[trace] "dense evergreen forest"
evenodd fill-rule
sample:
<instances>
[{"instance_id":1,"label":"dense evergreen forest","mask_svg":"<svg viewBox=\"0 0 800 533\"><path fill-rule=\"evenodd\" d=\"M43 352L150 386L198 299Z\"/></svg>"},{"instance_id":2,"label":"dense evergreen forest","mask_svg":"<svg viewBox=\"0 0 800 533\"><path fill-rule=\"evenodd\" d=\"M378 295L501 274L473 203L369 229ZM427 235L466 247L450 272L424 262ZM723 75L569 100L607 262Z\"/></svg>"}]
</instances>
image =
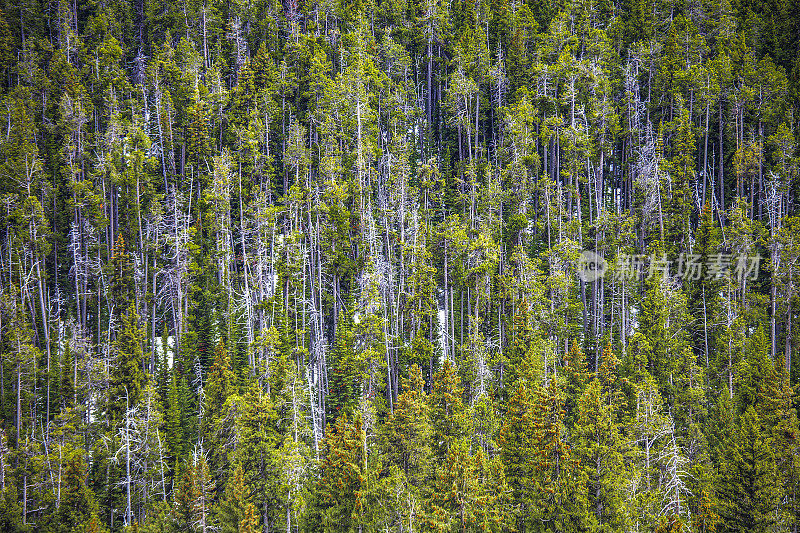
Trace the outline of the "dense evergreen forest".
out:
<instances>
[{"instance_id":1,"label":"dense evergreen forest","mask_svg":"<svg viewBox=\"0 0 800 533\"><path fill-rule=\"evenodd\" d=\"M790 0L258 0L0 0L0 530L4 532L468 532L797 532L800 524L800 436L795 389L800 373L800 3Z\"/></svg>"}]
</instances>

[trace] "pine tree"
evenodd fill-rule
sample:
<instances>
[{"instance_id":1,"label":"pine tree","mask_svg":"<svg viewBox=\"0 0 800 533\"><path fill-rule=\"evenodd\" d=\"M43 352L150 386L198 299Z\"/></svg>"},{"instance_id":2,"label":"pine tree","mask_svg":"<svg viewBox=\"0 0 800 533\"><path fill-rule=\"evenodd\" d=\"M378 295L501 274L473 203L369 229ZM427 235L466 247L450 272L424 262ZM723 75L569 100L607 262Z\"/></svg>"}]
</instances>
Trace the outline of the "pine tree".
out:
<instances>
[{"instance_id":1,"label":"pine tree","mask_svg":"<svg viewBox=\"0 0 800 533\"><path fill-rule=\"evenodd\" d=\"M798 120L800 116L800 2L788 0L450 0L190 0L174 4L160 0L17 0L0 5L0 531L96 532L383 531L792 531L800 526L800 454L796 399L800 280ZM579 277L583 249L614 259L612 268L591 283Z\"/></svg>"},{"instance_id":2,"label":"pine tree","mask_svg":"<svg viewBox=\"0 0 800 533\"><path fill-rule=\"evenodd\" d=\"M442 367L432 378L431 392L427 397L431 422L434 457L439 463L447 458L450 445L458 440L466 437L468 433L468 411L462 400L463 394L460 379L455 368L449 361L445 361Z\"/></svg>"},{"instance_id":3,"label":"pine tree","mask_svg":"<svg viewBox=\"0 0 800 533\"><path fill-rule=\"evenodd\" d=\"M454 441L447 452L447 457L436 470L436 475L426 509L425 524L430 531L501 531L504 524L502 502L498 497L497 488L503 486L503 480L498 478L495 472L491 472L491 466L480 448L474 455L470 455L467 441L462 438Z\"/></svg>"},{"instance_id":4,"label":"pine tree","mask_svg":"<svg viewBox=\"0 0 800 533\"><path fill-rule=\"evenodd\" d=\"M354 348L354 340L351 317L348 315L343 317L338 324L335 346L332 355L332 362L330 390L329 397L326 402L329 411L327 415L329 420L334 421L341 413L353 411L361 394L365 376L365 370L361 356Z\"/></svg>"},{"instance_id":5,"label":"pine tree","mask_svg":"<svg viewBox=\"0 0 800 533\"><path fill-rule=\"evenodd\" d=\"M133 283L130 260L129 256L126 252L126 245L123 236L119 234L112 250L112 255L110 263L111 269L110 277L111 283L109 294L109 300L114 311L114 317L120 319L125 311L129 313L132 299L131 296L131 289Z\"/></svg>"},{"instance_id":6,"label":"pine tree","mask_svg":"<svg viewBox=\"0 0 800 533\"><path fill-rule=\"evenodd\" d=\"M175 527L177 531L188 533L193 533L192 497L197 480L196 479L197 475L195 466L192 461L187 461L181 465L178 478L173 493L173 504L175 520Z\"/></svg>"},{"instance_id":7,"label":"pine tree","mask_svg":"<svg viewBox=\"0 0 800 533\"><path fill-rule=\"evenodd\" d=\"M244 513L244 515L239 525L238 533L257 533L259 530L259 523L258 516L255 511L254 505L252 503L248 503Z\"/></svg>"},{"instance_id":8,"label":"pine tree","mask_svg":"<svg viewBox=\"0 0 800 533\"><path fill-rule=\"evenodd\" d=\"M793 405L795 393L789 381L788 373L782 360L778 359L772 364L768 375L764 377L759 391L757 403L759 416L762 426L762 432L768 445L772 448L775 456L777 477L780 488L780 499L778 521L790 527L797 523L798 493L800 486L800 462L797 455L800 433L796 411Z\"/></svg>"},{"instance_id":9,"label":"pine tree","mask_svg":"<svg viewBox=\"0 0 800 533\"><path fill-rule=\"evenodd\" d=\"M357 530L361 511L359 493L362 489L366 473L366 458L365 454L363 426L359 414L352 422L347 412L338 418L335 425L331 426L325 436L320 467L320 477L314 487L313 498L310 504L311 508L307 518L306 529L310 531L319 531L344 532Z\"/></svg>"},{"instance_id":10,"label":"pine tree","mask_svg":"<svg viewBox=\"0 0 800 533\"><path fill-rule=\"evenodd\" d=\"M187 437L191 437L190 428L183 427L189 414L185 411L185 394L190 394L185 385L185 378L178 376L177 367L172 368L169 391L166 400L166 405L164 421L165 425L165 445L169 458L169 463L172 468L173 474L177 469L178 464L187 454Z\"/></svg>"},{"instance_id":11,"label":"pine tree","mask_svg":"<svg viewBox=\"0 0 800 533\"><path fill-rule=\"evenodd\" d=\"M279 456L276 452L282 436L278 433L279 419L270 397L256 384L251 384L237 406L242 410L236 422L235 433L239 439L232 460L241 464L244 474L244 483L253 490L252 500L258 509L268 509L271 513L264 519L274 523L278 507L284 503L279 499L280 493L278 486L282 465L278 463Z\"/></svg>"},{"instance_id":12,"label":"pine tree","mask_svg":"<svg viewBox=\"0 0 800 533\"><path fill-rule=\"evenodd\" d=\"M84 533L107 533L107 529L103 526L97 514L93 514L85 525L85 528L83 528Z\"/></svg>"},{"instance_id":13,"label":"pine tree","mask_svg":"<svg viewBox=\"0 0 800 533\"><path fill-rule=\"evenodd\" d=\"M585 480L579 467L579 463L572 446L568 443L564 425L565 413L563 395L555 380L551 380L548 385L538 391L533 409L535 414L533 430L536 441L533 460L534 472L534 489L531 500L529 520L533 530L551 527L556 530L565 530L571 527L584 528L588 523L588 502L583 491Z\"/></svg>"},{"instance_id":14,"label":"pine tree","mask_svg":"<svg viewBox=\"0 0 800 533\"><path fill-rule=\"evenodd\" d=\"M740 414L746 411L748 407L753 407L760 413L759 399L766 380L774 369L769 357L769 342L761 326L745 341L744 354L737 370L736 388L734 397L737 413Z\"/></svg>"},{"instance_id":15,"label":"pine tree","mask_svg":"<svg viewBox=\"0 0 800 533\"><path fill-rule=\"evenodd\" d=\"M508 404L509 408L498 436L498 443L514 506L514 519L518 529L538 531L543 528L552 527L556 530L571 527L583 527L589 524L584 475L572 448L567 442L565 433L563 395L554 379L545 387L533 388L526 379L518 381L515 391Z\"/></svg>"},{"instance_id":16,"label":"pine tree","mask_svg":"<svg viewBox=\"0 0 800 533\"><path fill-rule=\"evenodd\" d=\"M769 442L762 433L760 420L753 407L749 406L742 416L734 437L726 442L726 452L721 472L718 493L722 508L720 513L727 531L766 532L771 530L776 521L775 517L778 504L780 485L776 476L775 457Z\"/></svg>"},{"instance_id":17,"label":"pine tree","mask_svg":"<svg viewBox=\"0 0 800 533\"><path fill-rule=\"evenodd\" d=\"M235 391L235 376L231 368L230 358L224 342L220 340L216 346L214 363L209 370L204 392L204 418L203 422L206 434L210 436L216 418L220 416L226 401Z\"/></svg>"},{"instance_id":18,"label":"pine tree","mask_svg":"<svg viewBox=\"0 0 800 533\"><path fill-rule=\"evenodd\" d=\"M675 134L672 144L673 157L669 160L668 169L672 178L671 199L669 209L669 218L670 224L665 237L671 248L668 253L673 257L688 249L691 237L691 223L693 207L691 186L696 180L695 173L696 147L695 138L688 109L684 107L681 99L679 106L680 113L674 124Z\"/></svg>"},{"instance_id":19,"label":"pine tree","mask_svg":"<svg viewBox=\"0 0 800 533\"><path fill-rule=\"evenodd\" d=\"M251 529L258 524L252 522L256 519L252 514L252 504L249 499L250 491L244 480L244 473L241 464L237 463L235 468L227 483L223 499L217 507L217 521L222 533L239 533L243 531L242 526L246 523ZM248 510L251 514L248 517Z\"/></svg>"},{"instance_id":20,"label":"pine tree","mask_svg":"<svg viewBox=\"0 0 800 533\"><path fill-rule=\"evenodd\" d=\"M60 373L58 385L59 404L63 410L74 406L76 393L73 377L74 365L70 348L67 346L62 356L60 364Z\"/></svg>"},{"instance_id":21,"label":"pine tree","mask_svg":"<svg viewBox=\"0 0 800 533\"><path fill-rule=\"evenodd\" d=\"M534 403L533 386L526 380L519 380L513 392L506 405L506 414L497 441L500 448L507 481L512 492L512 500L514 507L514 514L517 527L521 526L525 517L530 511L528 507L527 498L533 492L533 463L535 455L534 448L536 442L529 428L533 427L535 414L533 410Z\"/></svg>"},{"instance_id":22,"label":"pine tree","mask_svg":"<svg viewBox=\"0 0 800 533\"><path fill-rule=\"evenodd\" d=\"M23 522L23 510L14 485L9 482L4 489L0 490L0 529L9 533L27 533L31 529Z\"/></svg>"},{"instance_id":23,"label":"pine tree","mask_svg":"<svg viewBox=\"0 0 800 533\"><path fill-rule=\"evenodd\" d=\"M144 334L138 323L139 317L133 304L131 302L125 314L121 316L121 321L119 333L113 344L115 363L112 368L107 396L106 412L110 425L114 428L125 416L126 410L135 406L138 402L145 384L145 376L143 370L143 352L142 347Z\"/></svg>"},{"instance_id":24,"label":"pine tree","mask_svg":"<svg viewBox=\"0 0 800 533\"><path fill-rule=\"evenodd\" d=\"M704 265L708 265L712 256L720 251L719 231L714 220L711 205L707 202L701 210L695 237L694 258L685 252L679 259L682 263L687 295L687 310L697 319L692 328L692 342L695 353L703 355L704 366L708 369L710 362L710 351L716 344L717 327L720 308L719 295L721 291L721 280L707 277L702 270Z\"/></svg>"},{"instance_id":25,"label":"pine tree","mask_svg":"<svg viewBox=\"0 0 800 533\"><path fill-rule=\"evenodd\" d=\"M191 462L187 463L176 496L176 506L178 510L178 514L185 531L201 533L205 533L215 528L212 506L216 498L216 493L206 460L201 450L195 449Z\"/></svg>"},{"instance_id":26,"label":"pine tree","mask_svg":"<svg viewBox=\"0 0 800 533\"><path fill-rule=\"evenodd\" d=\"M73 458L67 463L64 474L63 486L60 503L56 517L55 529L60 532L70 533L83 530L84 525L94 516L96 517L98 510L92 491L86 486L86 467L82 457L78 456Z\"/></svg>"},{"instance_id":27,"label":"pine tree","mask_svg":"<svg viewBox=\"0 0 800 533\"><path fill-rule=\"evenodd\" d=\"M581 469L586 478L586 493L591 527L612 528L623 528L627 520L623 507L624 495L623 489L627 475L626 457L629 447L618 420L619 414L617 406L609 402L610 395L604 391L602 381L596 378L587 386L578 403L578 416L575 428L575 455L580 461Z\"/></svg>"},{"instance_id":28,"label":"pine tree","mask_svg":"<svg viewBox=\"0 0 800 533\"><path fill-rule=\"evenodd\" d=\"M207 103L196 94L194 104L189 110L189 122L187 130L187 162L195 167L201 176L207 176L206 164L209 157L210 149L208 126L208 108Z\"/></svg>"},{"instance_id":29,"label":"pine tree","mask_svg":"<svg viewBox=\"0 0 800 533\"><path fill-rule=\"evenodd\" d=\"M421 486L425 481L428 473L429 463L432 457L432 426L430 409L427 396L424 391L424 382L419 365L413 365L409 372L409 377L403 380L403 391L398 398L393 412L388 416L384 426L385 447L389 461L403 469L405 477L412 486Z\"/></svg>"},{"instance_id":30,"label":"pine tree","mask_svg":"<svg viewBox=\"0 0 800 533\"><path fill-rule=\"evenodd\" d=\"M530 324L527 300L523 299L514 315L511 327L509 344L503 353L504 358L503 365L503 387L506 392L506 396L510 394L513 389L514 384L521 375L532 377L540 375L543 370L543 362L537 358L536 346L533 329Z\"/></svg>"},{"instance_id":31,"label":"pine tree","mask_svg":"<svg viewBox=\"0 0 800 533\"><path fill-rule=\"evenodd\" d=\"M564 407L565 411L565 423L567 427L571 429L574 425L577 417L577 400L583 393L592 375L588 370L587 363L582 351L579 346L577 340L573 340L570 350L565 355L561 374L564 382L563 386L565 401Z\"/></svg>"}]
</instances>

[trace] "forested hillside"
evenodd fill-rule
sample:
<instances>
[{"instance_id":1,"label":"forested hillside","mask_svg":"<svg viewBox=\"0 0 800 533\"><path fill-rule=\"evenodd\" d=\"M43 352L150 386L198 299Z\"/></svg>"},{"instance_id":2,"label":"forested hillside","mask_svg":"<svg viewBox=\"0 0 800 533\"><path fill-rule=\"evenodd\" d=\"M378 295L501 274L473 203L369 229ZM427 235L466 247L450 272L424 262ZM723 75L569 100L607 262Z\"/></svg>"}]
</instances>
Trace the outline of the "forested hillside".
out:
<instances>
[{"instance_id":1,"label":"forested hillside","mask_svg":"<svg viewBox=\"0 0 800 533\"><path fill-rule=\"evenodd\" d=\"M4 532L517 532L797 532L800 521L800 430L796 412L800 341L800 4L791 0L20 0L0 0L0 530Z\"/></svg>"}]
</instances>

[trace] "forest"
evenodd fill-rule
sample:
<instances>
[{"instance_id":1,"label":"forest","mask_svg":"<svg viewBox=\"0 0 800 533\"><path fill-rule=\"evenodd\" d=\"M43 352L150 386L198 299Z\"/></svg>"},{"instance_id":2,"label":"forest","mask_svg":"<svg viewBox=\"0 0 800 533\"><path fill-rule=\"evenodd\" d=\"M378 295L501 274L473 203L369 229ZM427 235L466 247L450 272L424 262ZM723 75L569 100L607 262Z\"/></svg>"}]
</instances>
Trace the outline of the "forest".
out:
<instances>
[{"instance_id":1,"label":"forest","mask_svg":"<svg viewBox=\"0 0 800 533\"><path fill-rule=\"evenodd\" d=\"M800 523L800 100L800 2L787 0L0 0L0 531L7 533L298 533L302 532L797 533Z\"/></svg>"}]
</instances>

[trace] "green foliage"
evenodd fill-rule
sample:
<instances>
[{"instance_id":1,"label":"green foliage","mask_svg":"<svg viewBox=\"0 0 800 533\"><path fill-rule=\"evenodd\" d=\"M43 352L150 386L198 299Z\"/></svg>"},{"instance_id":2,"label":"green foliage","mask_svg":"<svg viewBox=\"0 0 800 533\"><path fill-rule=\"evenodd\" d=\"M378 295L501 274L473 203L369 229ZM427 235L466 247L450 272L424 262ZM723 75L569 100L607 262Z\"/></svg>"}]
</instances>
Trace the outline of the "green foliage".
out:
<instances>
[{"instance_id":1,"label":"green foliage","mask_svg":"<svg viewBox=\"0 0 800 533\"><path fill-rule=\"evenodd\" d=\"M354 339L351 320L345 316L339 323L339 329L337 333L336 342L332 355L332 371L330 389L330 398L327 403L329 410L329 418L334 421L343 413L352 413L355 408L362 393L362 386L364 382L365 370L360 353L358 355L354 349Z\"/></svg>"},{"instance_id":2,"label":"green foliage","mask_svg":"<svg viewBox=\"0 0 800 533\"><path fill-rule=\"evenodd\" d=\"M315 485L306 526L309 531L351 531L357 528L363 511L359 495L363 485L366 468L366 459L364 445L365 437L362 422L358 415L352 422L348 413L343 413L327 433L322 444L322 454L319 479Z\"/></svg>"},{"instance_id":3,"label":"green foliage","mask_svg":"<svg viewBox=\"0 0 800 533\"><path fill-rule=\"evenodd\" d=\"M800 371L800 221L797 198L800 173L800 9L790 0L576 0L565 2L373 0L124 2L19 0L0 7L0 531L88 532L423 531L793 531L798 527L800 474L795 388ZM589 250L598 254L596 279L585 269Z\"/></svg>"},{"instance_id":4,"label":"green foliage","mask_svg":"<svg viewBox=\"0 0 800 533\"><path fill-rule=\"evenodd\" d=\"M577 417L577 399L581 397L591 377L585 358L578 344L577 340L573 340L572 344L564 359L562 374L564 378L564 383L563 387L565 395L565 403L564 407L566 415L565 421L568 428L572 428Z\"/></svg>"},{"instance_id":5,"label":"green foliage","mask_svg":"<svg viewBox=\"0 0 800 533\"><path fill-rule=\"evenodd\" d=\"M445 361L442 367L432 378L431 392L428 396L429 409L431 420L434 458L438 463L448 458L448 451L451 445L468 437L469 428L468 411L463 402L463 391L458 374L450 361Z\"/></svg>"},{"instance_id":6,"label":"green foliage","mask_svg":"<svg viewBox=\"0 0 800 533\"><path fill-rule=\"evenodd\" d=\"M778 503L778 487L773 449L762 433L760 419L751 405L742 415L741 424L732 440L728 442L718 492L722 504L721 515L729 531L769 531L775 522L775 513Z\"/></svg>"},{"instance_id":7,"label":"green foliage","mask_svg":"<svg viewBox=\"0 0 800 533\"><path fill-rule=\"evenodd\" d=\"M224 496L217 509L217 522L223 533L241 533L244 529L240 529L244 522L252 531L257 522L253 515L252 504L249 500L250 490L245 483L243 470L241 464L237 464L226 485Z\"/></svg>"},{"instance_id":8,"label":"green foliage","mask_svg":"<svg viewBox=\"0 0 800 533\"><path fill-rule=\"evenodd\" d=\"M126 410L135 406L138 401L144 386L145 376L143 370L143 357L142 346L144 333L138 325L139 317L132 303L121 317L120 331L113 344L115 365L111 369L110 383L107 393L106 413L112 426L123 420L126 415Z\"/></svg>"},{"instance_id":9,"label":"green foliage","mask_svg":"<svg viewBox=\"0 0 800 533\"><path fill-rule=\"evenodd\" d=\"M403 470L405 479L414 486L419 486L424 482L428 474L429 463L432 458L432 432L430 406L424 388L424 382L419 365L413 365L410 370L409 378L403 380L403 392L398 398L394 410L387 418L384 428L387 455L391 463L397 465Z\"/></svg>"},{"instance_id":10,"label":"green foliage","mask_svg":"<svg viewBox=\"0 0 800 533\"><path fill-rule=\"evenodd\" d=\"M563 394L554 379L545 387L534 388L528 380L520 380L509 403L511 408L507 414L498 439L507 481L512 490L513 516L518 528L537 530L550 527L560 530L564 528L584 528L589 522L585 475L579 468L579 461L565 438Z\"/></svg>"},{"instance_id":11,"label":"green foliage","mask_svg":"<svg viewBox=\"0 0 800 533\"><path fill-rule=\"evenodd\" d=\"M30 527L26 526L23 520L23 511L14 485L9 483L0 493L0 525L3 531L11 533L22 533L30 531Z\"/></svg>"},{"instance_id":12,"label":"green foliage","mask_svg":"<svg viewBox=\"0 0 800 533\"><path fill-rule=\"evenodd\" d=\"M628 519L624 512L624 480L627 475L627 456L630 452L630 446L621 430L617 412L609 402L613 399L613 391L605 390L601 380L596 378L589 383L578 403L578 416L575 428L576 439L575 454L580 461L581 469L586 480L586 494L589 523L596 527L601 527L613 529L622 528Z\"/></svg>"},{"instance_id":13,"label":"green foliage","mask_svg":"<svg viewBox=\"0 0 800 533\"><path fill-rule=\"evenodd\" d=\"M81 458L74 458L67 463L64 478L64 487L59 508L58 521L58 527L63 531L73 531L83 527L97 510L93 495L86 485L86 469Z\"/></svg>"}]
</instances>

